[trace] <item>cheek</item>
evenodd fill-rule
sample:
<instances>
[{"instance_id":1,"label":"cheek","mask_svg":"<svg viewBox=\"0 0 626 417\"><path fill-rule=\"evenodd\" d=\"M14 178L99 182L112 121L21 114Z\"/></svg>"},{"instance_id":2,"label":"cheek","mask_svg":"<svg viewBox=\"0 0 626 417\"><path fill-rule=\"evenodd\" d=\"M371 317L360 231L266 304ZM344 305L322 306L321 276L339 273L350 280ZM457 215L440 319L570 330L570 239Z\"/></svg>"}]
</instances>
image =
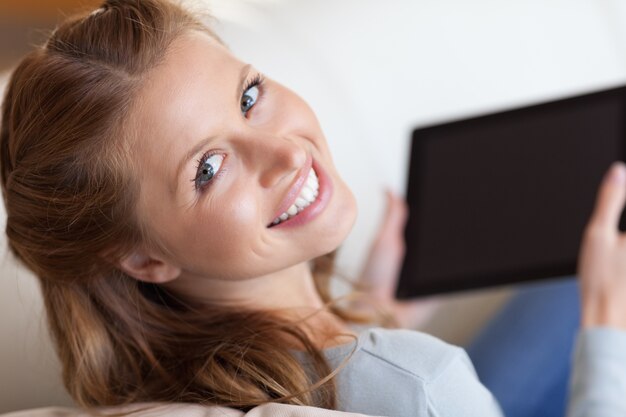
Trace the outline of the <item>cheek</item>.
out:
<instances>
[{"instance_id":1,"label":"cheek","mask_svg":"<svg viewBox=\"0 0 626 417\"><path fill-rule=\"evenodd\" d=\"M260 223L258 206L255 197L244 193L226 201L218 198L214 201L194 211L187 220L185 229L187 237L180 236L184 241L179 246L187 249L181 257L186 261L188 269L197 269L197 272L221 274L221 271L229 271L233 265L242 261L242 255L249 252L249 248L258 240Z\"/></svg>"},{"instance_id":2,"label":"cheek","mask_svg":"<svg viewBox=\"0 0 626 417\"><path fill-rule=\"evenodd\" d=\"M306 138L313 139L323 138L319 122L313 111L310 107L300 96L289 90L282 87L267 96L266 103L261 102L257 113L253 115L258 118L254 122L266 127L271 128L278 133L301 136Z\"/></svg>"},{"instance_id":3,"label":"cheek","mask_svg":"<svg viewBox=\"0 0 626 417\"><path fill-rule=\"evenodd\" d=\"M284 123L289 126L289 129L295 132L302 132L304 137L309 136L307 133L315 132L316 136L321 129L318 121L313 111L304 100L299 97L300 96L293 95L288 102L288 107L283 113Z\"/></svg>"}]
</instances>

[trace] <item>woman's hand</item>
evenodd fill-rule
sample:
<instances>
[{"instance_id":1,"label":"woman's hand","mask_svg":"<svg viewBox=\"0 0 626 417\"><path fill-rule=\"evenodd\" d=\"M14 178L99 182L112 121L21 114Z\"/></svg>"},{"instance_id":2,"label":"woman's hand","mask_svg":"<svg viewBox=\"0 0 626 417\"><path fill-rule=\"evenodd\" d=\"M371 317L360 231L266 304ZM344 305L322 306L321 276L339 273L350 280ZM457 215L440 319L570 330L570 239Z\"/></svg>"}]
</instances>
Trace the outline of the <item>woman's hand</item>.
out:
<instances>
[{"instance_id":1,"label":"woman's hand","mask_svg":"<svg viewBox=\"0 0 626 417\"><path fill-rule=\"evenodd\" d=\"M404 229L408 214L408 207L404 199L387 190L386 192L387 208L385 216L369 253L360 277L360 282L368 287L370 296L393 314L401 326L407 328L417 328L431 317L440 302L433 298L403 301L395 300L395 294L401 267L405 252Z\"/></svg>"},{"instance_id":2,"label":"woman's hand","mask_svg":"<svg viewBox=\"0 0 626 417\"><path fill-rule=\"evenodd\" d=\"M578 266L578 273L581 285L582 315L582 327L603 326L609 326L626 330L626 234L620 232L618 228L621 215L626 199L626 166L621 162L613 164L606 174L598 191L595 207L590 220L584 232L579 255Z\"/></svg>"}]
</instances>

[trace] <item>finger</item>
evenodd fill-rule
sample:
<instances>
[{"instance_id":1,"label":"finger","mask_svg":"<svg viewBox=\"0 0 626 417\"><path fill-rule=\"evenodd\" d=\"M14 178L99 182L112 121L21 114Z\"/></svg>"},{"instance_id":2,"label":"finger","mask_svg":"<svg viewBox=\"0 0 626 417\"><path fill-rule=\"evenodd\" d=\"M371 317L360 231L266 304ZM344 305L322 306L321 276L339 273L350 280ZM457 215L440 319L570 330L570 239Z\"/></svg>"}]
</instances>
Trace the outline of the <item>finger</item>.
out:
<instances>
[{"instance_id":1,"label":"finger","mask_svg":"<svg viewBox=\"0 0 626 417\"><path fill-rule=\"evenodd\" d=\"M619 222L624 206L624 201L626 198L626 167L623 162L618 161L613 163L605 175L600 186L596 199L596 203L594 209L589 225L592 230L600 230L606 233L618 233Z\"/></svg>"},{"instance_id":2,"label":"finger","mask_svg":"<svg viewBox=\"0 0 626 417\"><path fill-rule=\"evenodd\" d=\"M404 199L393 192L389 189L386 189L387 205L387 210L385 218L384 227L387 230L393 230L395 231L403 229L408 215L408 208Z\"/></svg>"}]
</instances>

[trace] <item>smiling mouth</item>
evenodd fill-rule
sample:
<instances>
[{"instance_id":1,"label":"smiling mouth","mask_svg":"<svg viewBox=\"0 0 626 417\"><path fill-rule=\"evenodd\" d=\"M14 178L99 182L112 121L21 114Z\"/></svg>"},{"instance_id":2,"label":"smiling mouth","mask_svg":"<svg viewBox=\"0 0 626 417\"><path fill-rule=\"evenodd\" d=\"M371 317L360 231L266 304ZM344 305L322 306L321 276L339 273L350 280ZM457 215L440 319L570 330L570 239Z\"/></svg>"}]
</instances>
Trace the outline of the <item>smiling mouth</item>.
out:
<instances>
[{"instance_id":1,"label":"smiling mouth","mask_svg":"<svg viewBox=\"0 0 626 417\"><path fill-rule=\"evenodd\" d=\"M317 199L319 192L319 180L317 174L311 166L307 179L295 200L287 210L274 219L272 223L268 227L275 226L292 218L297 216Z\"/></svg>"}]
</instances>

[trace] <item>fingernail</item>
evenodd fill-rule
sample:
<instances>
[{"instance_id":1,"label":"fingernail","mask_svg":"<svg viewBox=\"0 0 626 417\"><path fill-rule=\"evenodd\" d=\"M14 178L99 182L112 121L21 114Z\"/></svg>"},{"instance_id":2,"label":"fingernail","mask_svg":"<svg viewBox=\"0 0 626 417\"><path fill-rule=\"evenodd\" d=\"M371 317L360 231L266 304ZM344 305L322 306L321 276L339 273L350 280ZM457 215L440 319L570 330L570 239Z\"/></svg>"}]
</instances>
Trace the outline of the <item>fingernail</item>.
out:
<instances>
[{"instance_id":1,"label":"fingernail","mask_svg":"<svg viewBox=\"0 0 626 417\"><path fill-rule=\"evenodd\" d=\"M618 183L623 183L626 179L626 174L625 167L623 162L616 162L612 164L610 176L611 181Z\"/></svg>"}]
</instances>

